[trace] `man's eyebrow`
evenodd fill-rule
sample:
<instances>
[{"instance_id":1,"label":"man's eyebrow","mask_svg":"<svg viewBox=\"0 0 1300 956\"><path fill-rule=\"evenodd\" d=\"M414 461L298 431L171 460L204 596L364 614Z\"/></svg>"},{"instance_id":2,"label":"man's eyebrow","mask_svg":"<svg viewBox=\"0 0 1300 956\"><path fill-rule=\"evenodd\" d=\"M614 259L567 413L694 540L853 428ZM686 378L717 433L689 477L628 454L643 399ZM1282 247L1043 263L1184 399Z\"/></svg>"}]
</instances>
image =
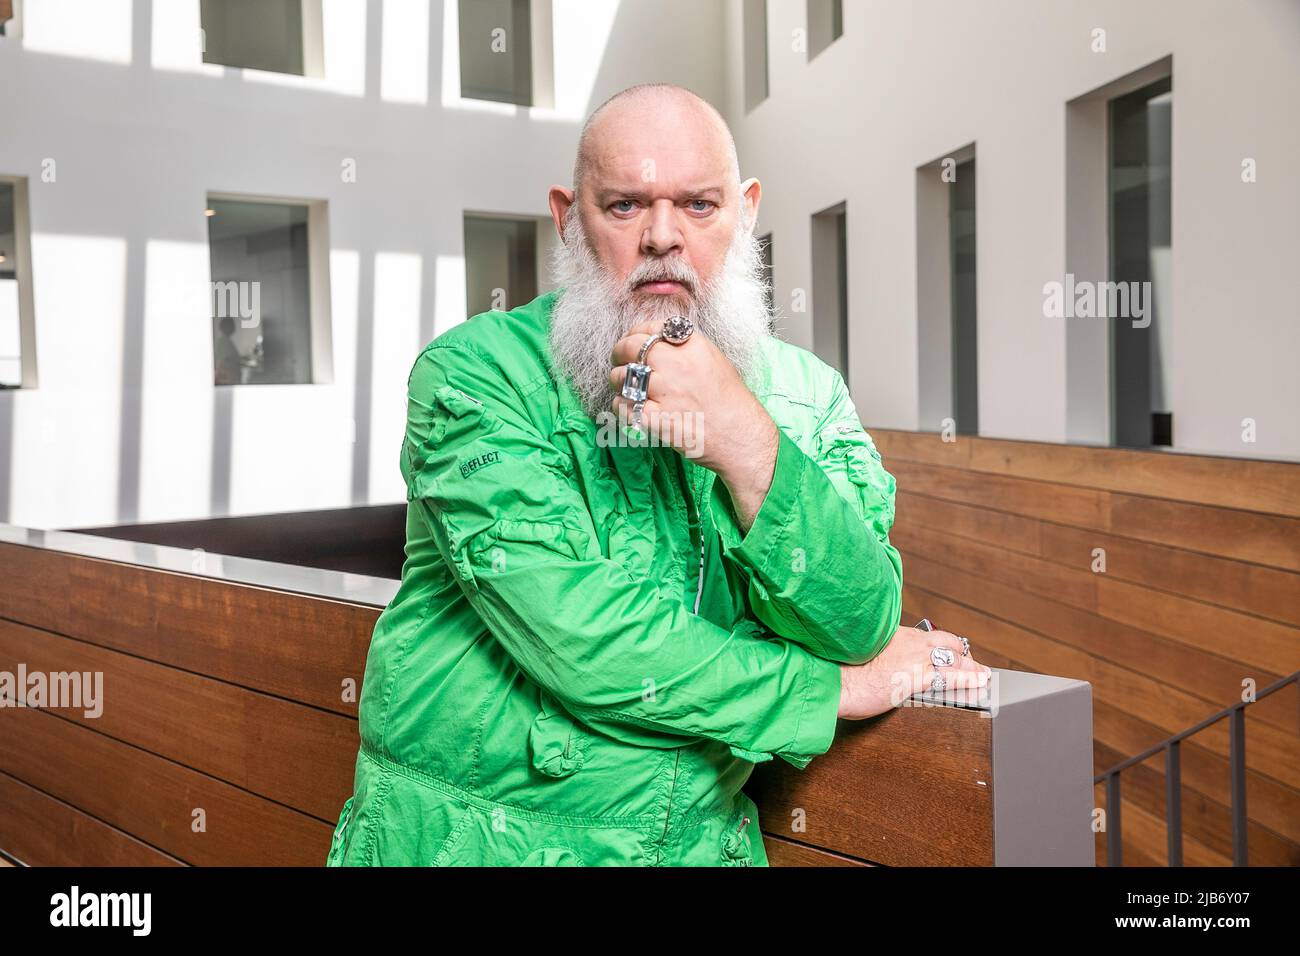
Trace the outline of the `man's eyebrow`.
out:
<instances>
[{"instance_id":1,"label":"man's eyebrow","mask_svg":"<svg viewBox=\"0 0 1300 956\"><path fill-rule=\"evenodd\" d=\"M622 199L634 199L640 201L644 201L650 198L649 193L637 188L625 189L614 186L600 189L596 192L601 205L616 196ZM678 195L683 198L698 199L696 198L713 199L720 202L725 194L723 187L719 186L707 186L681 190Z\"/></svg>"}]
</instances>

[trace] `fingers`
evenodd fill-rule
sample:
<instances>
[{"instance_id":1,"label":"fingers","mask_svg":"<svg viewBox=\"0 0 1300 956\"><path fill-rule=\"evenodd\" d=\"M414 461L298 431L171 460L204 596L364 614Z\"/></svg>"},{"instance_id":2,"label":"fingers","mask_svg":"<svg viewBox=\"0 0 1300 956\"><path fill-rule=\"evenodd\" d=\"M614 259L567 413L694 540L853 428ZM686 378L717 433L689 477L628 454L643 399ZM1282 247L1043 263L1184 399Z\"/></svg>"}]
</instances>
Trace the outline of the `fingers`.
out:
<instances>
[{"instance_id":1,"label":"fingers","mask_svg":"<svg viewBox=\"0 0 1300 956\"><path fill-rule=\"evenodd\" d=\"M971 670L948 667L935 668L930 666L924 673L924 686L918 691L928 699L944 701L943 703L973 706L978 704L991 680L991 673L984 670ZM936 678L943 678L940 686Z\"/></svg>"},{"instance_id":2,"label":"fingers","mask_svg":"<svg viewBox=\"0 0 1300 956\"><path fill-rule=\"evenodd\" d=\"M641 424L641 430L650 434L658 434L660 416L663 410L658 403L652 400L647 400L642 409ZM618 395L612 400L612 407L620 424L631 426L634 403Z\"/></svg>"},{"instance_id":3,"label":"fingers","mask_svg":"<svg viewBox=\"0 0 1300 956\"><path fill-rule=\"evenodd\" d=\"M642 347L651 336L651 332L635 331L623 337L615 344L610 357L611 364L616 366L625 365L630 362L636 361Z\"/></svg>"},{"instance_id":4,"label":"fingers","mask_svg":"<svg viewBox=\"0 0 1300 956\"><path fill-rule=\"evenodd\" d=\"M966 689L982 687L988 684L992 674L987 668L977 669L961 669L953 667L935 667L931 666L923 672L924 690L933 687L935 677L943 677L946 689Z\"/></svg>"}]
</instances>

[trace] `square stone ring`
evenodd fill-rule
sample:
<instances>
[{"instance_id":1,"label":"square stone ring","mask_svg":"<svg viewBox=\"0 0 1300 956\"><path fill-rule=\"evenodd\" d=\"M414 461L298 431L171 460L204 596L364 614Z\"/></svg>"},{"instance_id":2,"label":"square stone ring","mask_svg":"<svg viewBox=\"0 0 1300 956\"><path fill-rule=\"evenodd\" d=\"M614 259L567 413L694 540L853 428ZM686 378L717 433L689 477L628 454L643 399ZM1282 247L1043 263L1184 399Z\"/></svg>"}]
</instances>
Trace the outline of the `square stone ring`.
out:
<instances>
[{"instance_id":1,"label":"square stone ring","mask_svg":"<svg viewBox=\"0 0 1300 956\"><path fill-rule=\"evenodd\" d=\"M648 396L648 385L652 369L644 360L651 346L662 339L674 345L682 345L693 332L693 323L690 317L679 315L671 317L664 322L661 331L650 336L640 349L636 361L628 363L621 392L622 397L633 402L633 427L640 433L643 409Z\"/></svg>"}]
</instances>

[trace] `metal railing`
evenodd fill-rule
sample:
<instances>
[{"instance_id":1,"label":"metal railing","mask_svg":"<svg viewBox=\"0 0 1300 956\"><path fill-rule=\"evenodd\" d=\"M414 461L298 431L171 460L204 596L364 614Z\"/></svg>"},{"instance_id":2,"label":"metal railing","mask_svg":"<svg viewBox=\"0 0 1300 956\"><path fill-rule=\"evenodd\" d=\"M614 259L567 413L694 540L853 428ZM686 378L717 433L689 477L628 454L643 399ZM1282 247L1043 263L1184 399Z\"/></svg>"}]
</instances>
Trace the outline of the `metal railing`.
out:
<instances>
[{"instance_id":1,"label":"metal railing","mask_svg":"<svg viewBox=\"0 0 1300 956\"><path fill-rule=\"evenodd\" d=\"M1094 778L1094 784L1106 781L1107 866L1122 866L1120 772L1165 750L1166 822L1169 866L1183 866L1180 744L1185 739L1226 717L1230 720L1230 810L1232 822L1233 866L1248 866L1245 747L1246 743L1245 708L1292 683L1300 683L1300 670L1269 686L1251 699L1235 703L1195 725L1112 767Z\"/></svg>"}]
</instances>

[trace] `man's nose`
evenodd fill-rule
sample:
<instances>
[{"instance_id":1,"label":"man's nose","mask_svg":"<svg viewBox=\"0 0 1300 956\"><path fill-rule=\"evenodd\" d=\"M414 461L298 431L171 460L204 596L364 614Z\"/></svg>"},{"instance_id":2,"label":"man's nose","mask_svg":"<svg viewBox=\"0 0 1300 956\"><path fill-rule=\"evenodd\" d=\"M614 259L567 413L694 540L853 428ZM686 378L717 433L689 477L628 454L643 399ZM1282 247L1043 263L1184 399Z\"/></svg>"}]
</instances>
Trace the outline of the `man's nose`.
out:
<instances>
[{"instance_id":1,"label":"man's nose","mask_svg":"<svg viewBox=\"0 0 1300 956\"><path fill-rule=\"evenodd\" d=\"M652 203L649 210L649 220L643 233L640 247L643 253L663 256L675 250L680 253L683 248L682 234L678 226L675 206L671 200L664 199Z\"/></svg>"}]
</instances>

